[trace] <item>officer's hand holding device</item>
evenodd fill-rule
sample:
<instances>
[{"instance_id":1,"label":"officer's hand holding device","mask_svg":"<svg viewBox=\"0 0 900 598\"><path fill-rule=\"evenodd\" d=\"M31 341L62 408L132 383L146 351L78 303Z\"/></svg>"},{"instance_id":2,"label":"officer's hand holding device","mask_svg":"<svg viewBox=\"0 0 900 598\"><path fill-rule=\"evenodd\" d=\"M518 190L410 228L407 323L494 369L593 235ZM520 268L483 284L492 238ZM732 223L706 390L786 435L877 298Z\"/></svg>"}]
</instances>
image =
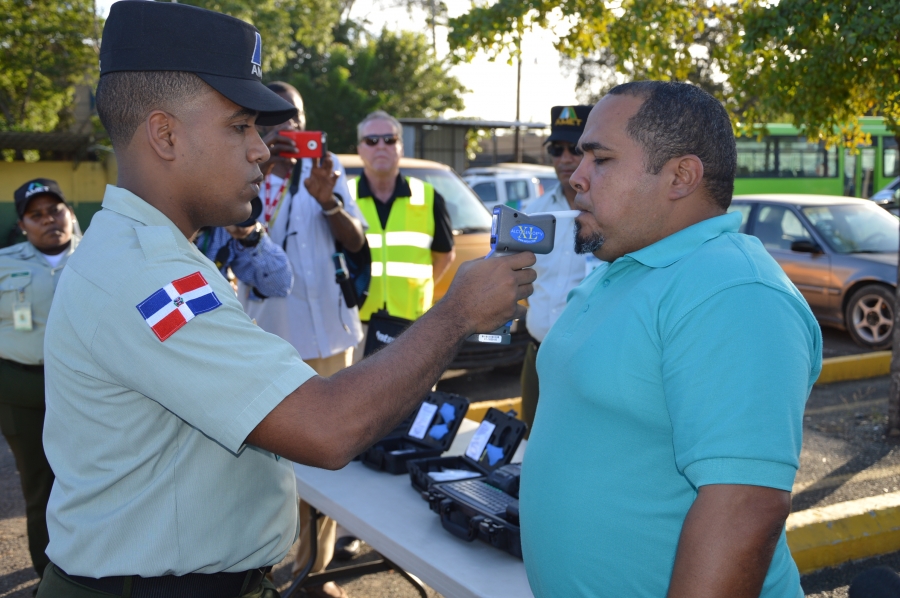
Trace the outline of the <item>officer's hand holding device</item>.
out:
<instances>
[{"instance_id":1,"label":"officer's hand holding device","mask_svg":"<svg viewBox=\"0 0 900 598\"><path fill-rule=\"evenodd\" d=\"M490 243L492 248L486 258L505 256L527 251L537 254L549 254L553 249L554 245L557 217L578 215L578 211L550 212L533 214L529 215L504 205L500 205L493 208ZM500 344L509 344L511 339L510 330L513 321L508 322L488 335L481 333L472 335L466 340L473 342Z\"/></svg>"}]
</instances>

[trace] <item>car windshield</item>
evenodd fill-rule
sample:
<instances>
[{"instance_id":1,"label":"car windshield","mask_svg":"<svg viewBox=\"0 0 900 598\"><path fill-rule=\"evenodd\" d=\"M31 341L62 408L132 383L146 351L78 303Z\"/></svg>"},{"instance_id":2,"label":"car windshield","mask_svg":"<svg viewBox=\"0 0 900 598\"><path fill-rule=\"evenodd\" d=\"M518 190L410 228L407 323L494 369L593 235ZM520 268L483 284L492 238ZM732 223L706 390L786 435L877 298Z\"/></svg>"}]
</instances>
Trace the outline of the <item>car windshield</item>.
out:
<instances>
[{"instance_id":1,"label":"car windshield","mask_svg":"<svg viewBox=\"0 0 900 598\"><path fill-rule=\"evenodd\" d=\"M478 197L458 175L451 171L439 169L402 168L401 173L421 179L433 185L438 193L444 198L451 221L454 230L464 232L489 232L491 225L491 215Z\"/></svg>"},{"instance_id":2,"label":"car windshield","mask_svg":"<svg viewBox=\"0 0 900 598\"><path fill-rule=\"evenodd\" d=\"M897 252L900 239L900 225L899 220L878 206L864 204L844 204L801 208L804 214L835 252L846 254L855 253L878 253Z\"/></svg>"}]
</instances>

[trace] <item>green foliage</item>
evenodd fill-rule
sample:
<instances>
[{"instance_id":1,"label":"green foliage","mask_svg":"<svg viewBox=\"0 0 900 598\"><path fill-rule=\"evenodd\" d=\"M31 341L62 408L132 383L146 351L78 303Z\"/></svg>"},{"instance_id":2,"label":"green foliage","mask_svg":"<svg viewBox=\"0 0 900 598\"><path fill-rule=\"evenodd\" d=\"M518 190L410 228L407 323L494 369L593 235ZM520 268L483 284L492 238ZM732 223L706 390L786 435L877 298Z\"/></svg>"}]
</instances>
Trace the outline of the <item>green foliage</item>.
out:
<instances>
[{"instance_id":1,"label":"green foliage","mask_svg":"<svg viewBox=\"0 0 900 598\"><path fill-rule=\"evenodd\" d=\"M332 42L332 30L339 22L343 5L342 0L180 0L184 3L227 14L253 24L260 31L263 41L263 73L282 68L289 61L295 60L300 47L322 49Z\"/></svg>"},{"instance_id":2,"label":"green foliage","mask_svg":"<svg viewBox=\"0 0 900 598\"><path fill-rule=\"evenodd\" d=\"M722 97L723 83L714 81L714 75L723 72L739 42L734 25L736 16L740 13L738 5L702 0L622 0L616 3L587 0L501 0L489 6L474 7L470 12L450 21L449 41L457 60L469 60L480 50L495 59L504 49L514 56L519 37L535 26L552 29L559 37L557 49L575 62L579 71L579 86L603 91L615 81L615 73L620 73L627 79L689 80Z\"/></svg>"},{"instance_id":3,"label":"green foliage","mask_svg":"<svg viewBox=\"0 0 900 598\"><path fill-rule=\"evenodd\" d=\"M582 96L589 102L607 90L617 80L654 79L691 81L724 101L741 133L750 133L754 124L790 120L812 137L854 146L865 139L856 120L862 115L882 114L894 132L900 132L900 60L896 31L900 30L900 0L782 0L777 3L758 0L622 0L618 1L570 0L500 0L494 4L474 7L466 14L450 21L450 43L457 60L468 60L480 50L495 58L505 51L515 55L518 36L535 26L554 28L559 37L556 47L576 64Z\"/></svg>"},{"instance_id":4,"label":"green foliage","mask_svg":"<svg viewBox=\"0 0 900 598\"><path fill-rule=\"evenodd\" d=\"M797 126L804 126L809 137L819 137L831 143L842 142L852 146L865 140L857 120L860 115L881 114L895 135L900 134L900 56L897 33L900 28L900 0L783 0L777 6L754 8L747 11L744 49L753 60L746 72L743 84L735 89L736 101L743 106L745 120L763 122L775 115L789 113Z\"/></svg>"},{"instance_id":5,"label":"green foliage","mask_svg":"<svg viewBox=\"0 0 900 598\"><path fill-rule=\"evenodd\" d=\"M325 130L329 137L329 148L336 152L354 152L357 144L356 125L370 112L381 109L397 117L437 117L446 109L462 110L463 106L461 95L466 91L456 79L448 74L448 65L434 58L428 40L423 33L384 31L375 38L362 37L334 44L324 53L308 51L294 64L280 72L271 74L273 79L281 78L297 87L304 99L308 130Z\"/></svg>"},{"instance_id":6,"label":"green foliage","mask_svg":"<svg viewBox=\"0 0 900 598\"><path fill-rule=\"evenodd\" d=\"M59 125L61 116L65 119L65 109L71 105L75 83L93 83L98 75L98 55L95 43L103 24L93 13L93 3L89 0L0 0L0 79L0 130L33 131L51 131Z\"/></svg>"},{"instance_id":7,"label":"green foliage","mask_svg":"<svg viewBox=\"0 0 900 598\"><path fill-rule=\"evenodd\" d=\"M231 15L254 24L263 36L263 69L267 80L284 79L294 84L304 95L309 127L328 131L332 149L351 152L356 144L356 124L372 110L383 109L397 116L437 117L446 109L462 109L464 88L448 72L449 65L435 58L428 40L423 33L381 31L379 36L367 37L357 25L344 19L354 0L181 0L186 3ZM94 15L92 0L0 0L4 16L0 22L0 47L3 51L0 66L0 130L48 131L65 124L66 111L72 105L74 83L95 85L98 74L97 42L104 23ZM429 4L431 0L403 0L413 6Z\"/></svg>"}]
</instances>

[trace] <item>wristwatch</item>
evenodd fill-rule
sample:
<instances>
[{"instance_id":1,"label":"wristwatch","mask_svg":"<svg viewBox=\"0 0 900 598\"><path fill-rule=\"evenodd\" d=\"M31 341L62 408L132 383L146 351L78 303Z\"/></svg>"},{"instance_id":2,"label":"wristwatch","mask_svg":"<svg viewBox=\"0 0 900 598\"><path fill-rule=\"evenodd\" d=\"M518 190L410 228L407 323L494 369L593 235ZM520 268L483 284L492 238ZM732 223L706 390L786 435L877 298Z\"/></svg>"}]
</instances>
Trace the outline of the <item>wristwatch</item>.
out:
<instances>
[{"instance_id":1,"label":"wristwatch","mask_svg":"<svg viewBox=\"0 0 900 598\"><path fill-rule=\"evenodd\" d=\"M262 225L257 221L252 232L242 239L238 239L238 241L244 248L251 248L257 246L260 241L262 234Z\"/></svg>"},{"instance_id":2,"label":"wristwatch","mask_svg":"<svg viewBox=\"0 0 900 598\"><path fill-rule=\"evenodd\" d=\"M322 209L325 216L331 216L336 214L343 209L343 202L339 196L333 193L332 198L336 203L335 207L327 210Z\"/></svg>"}]
</instances>

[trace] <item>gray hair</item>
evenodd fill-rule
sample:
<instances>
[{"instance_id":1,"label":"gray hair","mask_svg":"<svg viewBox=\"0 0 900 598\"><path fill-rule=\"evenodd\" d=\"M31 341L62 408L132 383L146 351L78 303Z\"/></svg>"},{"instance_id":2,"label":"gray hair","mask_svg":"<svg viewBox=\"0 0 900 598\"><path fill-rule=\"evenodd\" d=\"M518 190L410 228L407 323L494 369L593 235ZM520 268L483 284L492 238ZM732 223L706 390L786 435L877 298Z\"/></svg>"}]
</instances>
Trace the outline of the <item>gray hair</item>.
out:
<instances>
[{"instance_id":1,"label":"gray hair","mask_svg":"<svg viewBox=\"0 0 900 598\"><path fill-rule=\"evenodd\" d=\"M403 138L403 128L401 123L394 117L382 110L378 110L368 114L357 126L358 141L362 141L362 132L365 125L372 121L379 120L383 120L388 122L391 124L401 143Z\"/></svg>"}]
</instances>

